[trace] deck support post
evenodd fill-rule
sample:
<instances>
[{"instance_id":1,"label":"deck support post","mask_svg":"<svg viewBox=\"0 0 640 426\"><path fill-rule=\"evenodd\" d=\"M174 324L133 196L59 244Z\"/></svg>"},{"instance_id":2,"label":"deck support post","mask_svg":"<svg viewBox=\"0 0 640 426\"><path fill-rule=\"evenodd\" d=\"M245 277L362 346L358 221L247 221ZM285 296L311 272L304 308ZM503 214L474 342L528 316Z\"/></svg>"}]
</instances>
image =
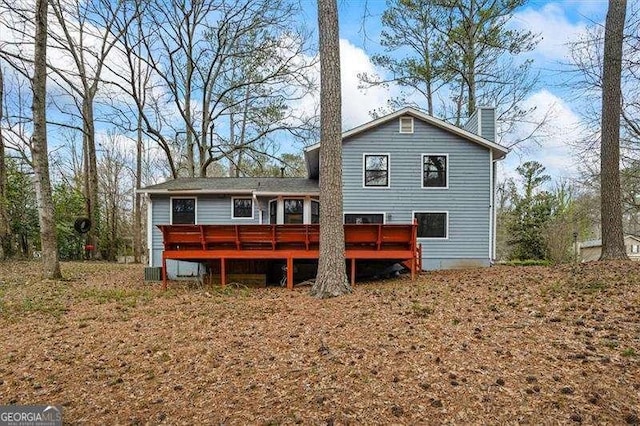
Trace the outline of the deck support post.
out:
<instances>
[{"instance_id":1,"label":"deck support post","mask_svg":"<svg viewBox=\"0 0 640 426\"><path fill-rule=\"evenodd\" d=\"M220 268L221 282L221 286L224 287L226 286L226 277L227 279L226 272L226 260L225 258L221 258L220 261L221 270Z\"/></svg>"},{"instance_id":2,"label":"deck support post","mask_svg":"<svg viewBox=\"0 0 640 426\"><path fill-rule=\"evenodd\" d=\"M294 285L293 284L293 258L288 256L287 261L287 289L289 290L293 290Z\"/></svg>"},{"instance_id":3,"label":"deck support post","mask_svg":"<svg viewBox=\"0 0 640 426\"><path fill-rule=\"evenodd\" d=\"M166 261L166 257L165 259L164 254L163 252L162 261L162 277L163 283L162 288L163 290L167 290L167 276Z\"/></svg>"},{"instance_id":4,"label":"deck support post","mask_svg":"<svg viewBox=\"0 0 640 426\"><path fill-rule=\"evenodd\" d=\"M411 261L411 280L414 281L415 281L416 271L416 267L417 263L416 256L414 256Z\"/></svg>"},{"instance_id":5,"label":"deck support post","mask_svg":"<svg viewBox=\"0 0 640 426\"><path fill-rule=\"evenodd\" d=\"M351 260L351 283L352 287L355 286L356 268L356 260L357 259L353 258Z\"/></svg>"}]
</instances>

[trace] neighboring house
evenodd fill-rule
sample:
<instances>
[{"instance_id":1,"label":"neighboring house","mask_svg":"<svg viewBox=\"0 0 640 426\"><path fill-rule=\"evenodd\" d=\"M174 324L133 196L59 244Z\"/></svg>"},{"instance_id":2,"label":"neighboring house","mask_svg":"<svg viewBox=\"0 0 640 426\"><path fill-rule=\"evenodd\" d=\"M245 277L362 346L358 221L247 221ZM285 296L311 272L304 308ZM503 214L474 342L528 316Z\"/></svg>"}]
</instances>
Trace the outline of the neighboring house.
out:
<instances>
[{"instance_id":1,"label":"neighboring house","mask_svg":"<svg viewBox=\"0 0 640 426\"><path fill-rule=\"evenodd\" d=\"M602 252L602 240L591 240L579 243L580 258L582 262L595 261L599 260ZM628 257L632 260L640 260L640 237L632 235L626 235L624 238L624 243Z\"/></svg>"},{"instance_id":2,"label":"neighboring house","mask_svg":"<svg viewBox=\"0 0 640 426\"><path fill-rule=\"evenodd\" d=\"M413 108L404 108L343 133L343 159L342 163L344 218L346 223L410 223L415 219L418 223L418 242L422 244L422 269L437 269L476 266L489 266L495 255L495 219L494 198L497 161L505 157L509 150L495 142L496 136L495 112L493 108L481 107L461 129ZM304 149L308 178L182 178L147 187L140 191L148 196L148 222L149 266L161 266L162 236L156 225L185 223L208 224L260 223L264 224L317 223L319 216L319 144ZM196 274L199 266L182 262L171 262L166 266L170 277Z\"/></svg>"}]
</instances>

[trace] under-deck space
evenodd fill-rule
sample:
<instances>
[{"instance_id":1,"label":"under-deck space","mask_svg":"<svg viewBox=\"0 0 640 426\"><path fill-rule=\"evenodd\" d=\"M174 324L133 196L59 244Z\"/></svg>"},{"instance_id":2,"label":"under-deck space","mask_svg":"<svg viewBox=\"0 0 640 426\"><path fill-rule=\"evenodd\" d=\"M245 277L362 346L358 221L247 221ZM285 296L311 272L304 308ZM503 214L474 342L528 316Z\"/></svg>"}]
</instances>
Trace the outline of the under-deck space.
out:
<instances>
[{"instance_id":1,"label":"under-deck space","mask_svg":"<svg viewBox=\"0 0 640 426\"><path fill-rule=\"evenodd\" d=\"M167 287L167 272L166 263L167 259L203 262L219 261L220 281L223 286L227 284L227 261L231 259L276 260L286 260L287 288L293 289L295 260L319 259L319 239L320 229L318 224L254 225L158 225L163 235L162 271L163 289ZM355 283L358 260L383 260L401 262L410 269L412 280L421 267L421 247L416 242L417 224L345 224L345 258L349 261L351 282Z\"/></svg>"}]
</instances>

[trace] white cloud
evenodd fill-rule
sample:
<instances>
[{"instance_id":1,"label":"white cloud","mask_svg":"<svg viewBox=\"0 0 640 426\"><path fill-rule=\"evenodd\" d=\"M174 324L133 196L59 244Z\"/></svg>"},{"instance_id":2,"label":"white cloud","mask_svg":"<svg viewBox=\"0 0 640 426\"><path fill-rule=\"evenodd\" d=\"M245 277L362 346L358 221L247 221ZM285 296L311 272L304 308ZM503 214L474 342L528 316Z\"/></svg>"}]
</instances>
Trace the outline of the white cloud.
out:
<instances>
[{"instance_id":1,"label":"white cloud","mask_svg":"<svg viewBox=\"0 0 640 426\"><path fill-rule=\"evenodd\" d=\"M358 89L359 83L358 74L366 73L370 75L382 74L375 66L374 66L366 52L352 44L347 40L341 38L340 43L341 69L342 103L343 129L349 129L365 123L372 120L369 112L375 109L386 106L390 96L390 92L388 88L378 86L366 89Z\"/></svg>"},{"instance_id":2,"label":"white cloud","mask_svg":"<svg viewBox=\"0 0 640 426\"><path fill-rule=\"evenodd\" d=\"M375 74L380 74L371 61L369 55L362 49L354 45L346 39L340 39L342 115L342 130L348 130L372 120L369 112L378 108L386 106L390 96L389 88L378 87L363 89L359 88L360 83L358 75L362 73ZM302 111L309 115L319 112L319 90L295 102L292 107ZM313 71L315 81L320 82L320 68L319 62Z\"/></svg>"},{"instance_id":3,"label":"white cloud","mask_svg":"<svg viewBox=\"0 0 640 426\"><path fill-rule=\"evenodd\" d=\"M548 60L562 60L567 58L568 54L568 43L577 39L586 29L587 23L584 19L577 22L571 22L567 14L567 7L558 3L549 3L538 9L529 7L514 15L514 23L516 27L532 31L534 33L540 34L541 39L533 54L539 55Z\"/></svg>"},{"instance_id":4,"label":"white cloud","mask_svg":"<svg viewBox=\"0 0 640 426\"><path fill-rule=\"evenodd\" d=\"M524 101L523 108L537 107L531 115L531 122L538 122L544 119L546 114L546 123L537 139L538 144L531 146L520 153L513 153L508 156L504 164L505 170L504 175L512 177L516 167L523 162L533 160L540 162L554 179L575 177L579 171L580 159L574 155L573 148L583 137L580 118L563 99L546 90L541 90L532 95ZM529 129L522 129L525 134Z\"/></svg>"}]
</instances>

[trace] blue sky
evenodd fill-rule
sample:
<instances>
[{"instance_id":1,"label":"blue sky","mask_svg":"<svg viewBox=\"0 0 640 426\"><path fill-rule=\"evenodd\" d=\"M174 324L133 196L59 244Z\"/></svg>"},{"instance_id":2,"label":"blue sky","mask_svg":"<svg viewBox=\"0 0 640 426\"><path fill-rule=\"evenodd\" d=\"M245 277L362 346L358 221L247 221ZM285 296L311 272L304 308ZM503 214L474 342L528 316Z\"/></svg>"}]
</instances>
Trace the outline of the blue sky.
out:
<instances>
[{"instance_id":1,"label":"blue sky","mask_svg":"<svg viewBox=\"0 0 640 426\"><path fill-rule=\"evenodd\" d=\"M527 107L537 106L537 114L541 115L550 110L552 114L547 130L539 145L530 144L510 154L501 165L501 178L515 176L515 167L527 160L539 160L555 179L577 176L580 163L569 144L579 139L579 129L581 124L580 107L570 91L559 84L567 77L566 70L562 64L567 60L567 43L577 39L588 26L604 22L608 2L601 0L538 1L533 0L517 11L510 25L540 34L540 42L534 51L527 54L542 77L540 83L525 101ZM387 105L387 101L397 93L397 89L376 87L365 90L360 89L359 73L384 75L384 70L376 68L371 61L371 55L381 52L379 40L381 28L380 17L386 6L385 0L338 0L340 26L343 105L343 128L347 130L371 120L370 111ZM303 10L301 23L314 32L312 40L317 40L316 0L299 0ZM309 96L298 103L295 107L314 112L318 96ZM283 143L282 151L297 150L301 147ZM61 138L60 134L52 135L51 144L55 146L57 138ZM63 57L52 59L62 61L59 66L65 66ZM124 60L115 58L116 62Z\"/></svg>"},{"instance_id":2,"label":"blue sky","mask_svg":"<svg viewBox=\"0 0 640 426\"><path fill-rule=\"evenodd\" d=\"M547 171L556 179L574 177L578 174L579 164L568 143L576 140L581 117L577 113L579 107L572 98L570 91L559 84L567 77L563 64L567 58L567 43L578 38L589 25L604 22L608 3L603 0L571 0L567 1L531 1L517 11L512 22L515 27L530 30L540 35L540 41L536 49L528 55L534 61L533 66L541 74L540 84L526 101L527 105L536 106L539 112L553 110L549 127L539 145L529 144L511 154L501 167L503 176L513 176L515 168L522 162L529 160L537 160L547 167ZM351 128L369 120L368 111L385 103L391 92L379 89L359 90L357 75L360 71L384 73L370 62L371 55L380 52L379 37L381 29L380 17L386 6L384 1L368 0L338 0L340 26L343 91L343 124L345 128ZM316 1L301 0L305 13L305 19L309 28L316 28Z\"/></svg>"}]
</instances>

